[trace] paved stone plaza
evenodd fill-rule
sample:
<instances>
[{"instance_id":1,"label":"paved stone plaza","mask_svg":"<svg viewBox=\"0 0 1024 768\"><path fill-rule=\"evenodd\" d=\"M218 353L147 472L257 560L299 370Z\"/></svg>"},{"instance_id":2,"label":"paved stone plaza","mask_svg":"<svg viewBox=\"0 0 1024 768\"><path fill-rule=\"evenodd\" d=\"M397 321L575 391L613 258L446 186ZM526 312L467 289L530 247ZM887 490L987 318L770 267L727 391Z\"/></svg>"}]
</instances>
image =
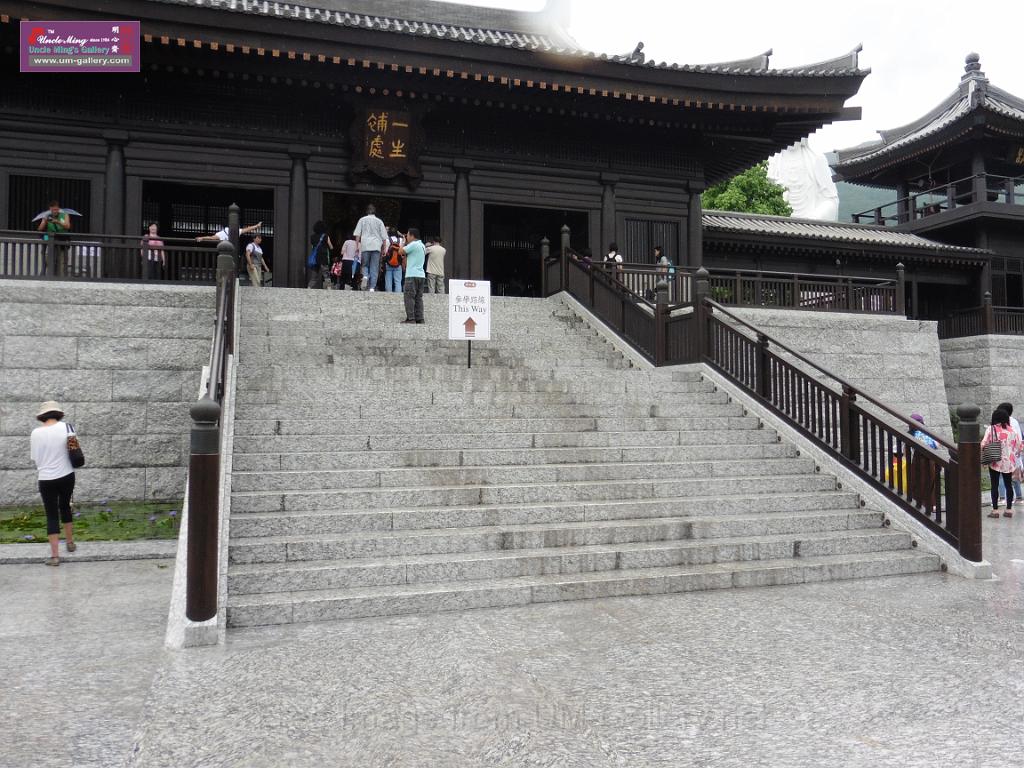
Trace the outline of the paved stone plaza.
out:
<instances>
[{"instance_id":1,"label":"paved stone plaza","mask_svg":"<svg viewBox=\"0 0 1024 768\"><path fill-rule=\"evenodd\" d=\"M981 583L938 574L760 589L745 589L232 631L226 647L171 653L161 647L172 573L166 562L80 563L54 570L28 564L0 566L0 649L4 663L0 710L5 726L0 766L29 766L360 766L786 766L1011 766L1024 761L1024 560L1024 521L986 521L987 551L1001 580Z\"/></svg>"}]
</instances>

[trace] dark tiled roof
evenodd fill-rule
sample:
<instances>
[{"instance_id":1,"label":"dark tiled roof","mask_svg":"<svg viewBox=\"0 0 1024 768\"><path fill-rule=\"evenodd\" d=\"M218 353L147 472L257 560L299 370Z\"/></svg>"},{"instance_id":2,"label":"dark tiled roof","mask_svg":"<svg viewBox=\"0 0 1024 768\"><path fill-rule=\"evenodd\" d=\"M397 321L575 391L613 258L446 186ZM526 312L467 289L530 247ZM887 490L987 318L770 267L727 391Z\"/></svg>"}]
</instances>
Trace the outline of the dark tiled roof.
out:
<instances>
[{"instance_id":1,"label":"dark tiled roof","mask_svg":"<svg viewBox=\"0 0 1024 768\"><path fill-rule=\"evenodd\" d=\"M878 226L774 216L709 210L704 212L702 223L704 228L723 231L804 238L870 245L890 246L969 254L984 257L988 252L980 249L949 245L929 240L918 235Z\"/></svg>"},{"instance_id":2,"label":"dark tiled roof","mask_svg":"<svg viewBox=\"0 0 1024 768\"><path fill-rule=\"evenodd\" d=\"M980 70L970 68L978 63L969 56L968 69L957 89L941 103L922 117L906 125L894 129L878 131L880 138L854 147L836 151L837 161L832 165L837 169L890 155L903 148L925 141L930 137L961 121L967 116L979 110L986 110L1024 123L1024 100L991 84Z\"/></svg>"},{"instance_id":3,"label":"dark tiled roof","mask_svg":"<svg viewBox=\"0 0 1024 768\"><path fill-rule=\"evenodd\" d=\"M836 77L863 76L869 72L858 68L859 47L841 57L800 67L772 69L768 66L771 51L749 59L715 64L693 65L648 61L640 51L618 55L591 52L580 48L564 28L564 5L549 1L547 8L538 12L522 12L423 0L309 0L301 3L281 2L277 0L148 0L158 2L285 19L293 19L446 40L598 60L654 69L715 74L808 77Z\"/></svg>"}]
</instances>

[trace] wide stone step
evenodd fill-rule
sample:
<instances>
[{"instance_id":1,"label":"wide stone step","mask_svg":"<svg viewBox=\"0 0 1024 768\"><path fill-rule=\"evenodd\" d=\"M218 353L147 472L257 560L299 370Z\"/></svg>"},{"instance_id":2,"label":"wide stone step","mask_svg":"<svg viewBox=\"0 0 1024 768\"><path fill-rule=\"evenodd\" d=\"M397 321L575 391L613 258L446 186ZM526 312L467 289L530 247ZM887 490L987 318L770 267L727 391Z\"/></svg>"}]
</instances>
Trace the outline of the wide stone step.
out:
<instances>
[{"instance_id":1,"label":"wide stone step","mask_svg":"<svg viewBox=\"0 0 1024 768\"><path fill-rule=\"evenodd\" d=\"M694 520L690 518L668 517L552 524L531 524L450 529L410 529L395 531L373 531L339 535L262 537L258 539L232 539L229 550L229 562L233 564L311 561L361 560L367 558L390 558L417 555L540 549L545 548L561 549L575 547L649 542L711 541L717 537L694 535ZM741 537L747 544L800 534L794 523L779 522L779 531L767 534L765 521L739 516L720 522L716 530L733 530L732 537ZM832 515L831 525L819 526L817 535L825 536L840 531L848 535L849 515ZM890 529L868 528L859 531L889 536ZM910 534L901 533L905 538L904 548L910 546ZM698 533L707 534L710 529L700 527L698 518ZM788 556L789 553L775 553L772 557Z\"/></svg>"},{"instance_id":2,"label":"wide stone step","mask_svg":"<svg viewBox=\"0 0 1024 768\"><path fill-rule=\"evenodd\" d=\"M712 540L665 541L562 546L553 551L550 547L434 554L416 554L345 561L313 561L233 565L228 570L228 590L235 595L311 590L347 589L372 586L465 581L707 564L906 550L911 546L911 535L886 529L850 531L846 530L784 535L764 535L754 539L742 536Z\"/></svg>"},{"instance_id":3,"label":"wide stone step","mask_svg":"<svg viewBox=\"0 0 1024 768\"><path fill-rule=\"evenodd\" d=\"M611 418L578 417L556 418L484 418L406 419L382 416L372 419L350 420L345 425L346 429L353 432L404 434L408 433L523 432L596 431L600 432L649 431L677 430L682 431L705 430L727 435L731 430L756 429L761 421L755 416ZM338 432L339 425L331 419L310 420L297 419L293 420L235 420L235 435L329 435Z\"/></svg>"},{"instance_id":4,"label":"wide stone step","mask_svg":"<svg viewBox=\"0 0 1024 768\"><path fill-rule=\"evenodd\" d=\"M721 457L722 448L718 444L703 446L575 448L475 449L451 449L372 451L365 450L297 453L236 453L233 459L233 472L261 472L283 470L315 471L349 469L378 469L382 467L501 466L548 464L579 464L625 462L648 462L652 463L712 460ZM729 453L732 459L759 459L792 457L797 455L797 449L790 445L775 443L729 444Z\"/></svg>"},{"instance_id":5,"label":"wide stone step","mask_svg":"<svg viewBox=\"0 0 1024 768\"><path fill-rule=\"evenodd\" d=\"M359 489L283 492L275 491L233 492L232 509L239 512L299 511L333 509L372 509L426 506L459 506L546 502L651 499L694 495L707 496L721 491L724 482L718 478L690 478L682 479L620 481L591 481L560 485L530 484L495 486L479 485L464 485L440 487ZM754 477L750 478L738 476L729 480L728 487L731 494L831 491L836 488L836 479L826 474Z\"/></svg>"},{"instance_id":6,"label":"wide stone step","mask_svg":"<svg viewBox=\"0 0 1024 768\"><path fill-rule=\"evenodd\" d=\"M706 461L584 463L493 466L383 467L367 469L297 470L233 472L232 490L240 492L285 490L402 488L468 485L491 486L527 483L545 483L562 484L593 481L644 480L693 477L712 478L779 476L814 473L816 466L812 459L792 457L777 458L737 459L731 456Z\"/></svg>"},{"instance_id":7,"label":"wide stone step","mask_svg":"<svg viewBox=\"0 0 1024 768\"><path fill-rule=\"evenodd\" d=\"M229 596L227 611L228 626L237 627L518 605L617 596L665 594L710 589L787 584L929 572L939 569L939 557L914 550L665 567L520 577L474 581L368 587L343 590L313 590Z\"/></svg>"},{"instance_id":8,"label":"wide stone step","mask_svg":"<svg viewBox=\"0 0 1024 768\"><path fill-rule=\"evenodd\" d=\"M459 396L446 396L441 402L431 402L433 397L414 395L407 400L392 393L376 391L357 398L350 393L350 405L344 409L346 417L366 419L378 416L417 418L482 415L490 417L554 418L589 416L642 418L650 416L743 415L743 407L731 402L725 392L710 392L695 394L683 399L652 404L650 399L629 402L618 400L608 404L571 402L568 394L543 397L559 397L561 401L541 402L518 402L516 396L494 397L491 403L459 402ZM325 412L322 405L277 403L269 406L239 405L236 410L236 419L245 421L260 420L309 420L322 418Z\"/></svg>"},{"instance_id":9,"label":"wide stone step","mask_svg":"<svg viewBox=\"0 0 1024 768\"><path fill-rule=\"evenodd\" d=\"M345 451L430 451L491 448L498 449L622 447L673 446L713 446L721 442L717 435L706 430L691 430L580 432L529 432L432 434L420 433L382 434L369 431L328 435L314 435L296 434L235 436L234 453L316 453L330 450ZM740 445L778 443L779 437L775 430L751 428L730 431L729 445ZM352 425L344 419L338 419L337 429L342 430Z\"/></svg>"},{"instance_id":10,"label":"wide stone step","mask_svg":"<svg viewBox=\"0 0 1024 768\"><path fill-rule=\"evenodd\" d=\"M538 404L508 403L475 407L455 406L448 404L431 404L414 396L408 400L394 396L387 402L372 402L354 401L345 411L346 418L368 420L421 420L481 417L496 419L614 418L640 419L654 417L692 418L699 417L742 416L747 412L741 405L731 402L725 393L708 393L682 401L655 404L618 402L607 405L579 403ZM276 415L269 415L246 408L236 416L236 423L253 422L324 421L324 407L300 406L278 406Z\"/></svg>"},{"instance_id":11,"label":"wide stone step","mask_svg":"<svg viewBox=\"0 0 1024 768\"><path fill-rule=\"evenodd\" d=\"M753 531L782 533L777 527L795 516L808 526L823 525L823 530L839 527L877 527L882 524L882 513L863 511L858 494L849 492L811 493L695 496L626 501L554 502L539 504L513 504L454 507L450 506L342 511L329 510L289 512L240 512L232 516L231 537L239 539L267 536L309 536L377 531L443 528L456 528L681 517L702 518L691 522L694 537L736 535L730 519L758 516Z\"/></svg>"}]
</instances>

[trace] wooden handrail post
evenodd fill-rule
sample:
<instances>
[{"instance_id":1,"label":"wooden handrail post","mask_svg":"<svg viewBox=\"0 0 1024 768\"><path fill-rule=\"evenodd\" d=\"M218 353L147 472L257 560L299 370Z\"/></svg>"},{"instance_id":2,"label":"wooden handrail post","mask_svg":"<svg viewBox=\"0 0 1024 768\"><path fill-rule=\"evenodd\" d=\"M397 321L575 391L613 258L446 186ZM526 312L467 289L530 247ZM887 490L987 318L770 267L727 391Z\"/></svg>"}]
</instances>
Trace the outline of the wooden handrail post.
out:
<instances>
[{"instance_id":1,"label":"wooden handrail post","mask_svg":"<svg viewBox=\"0 0 1024 768\"><path fill-rule=\"evenodd\" d=\"M238 204L232 203L228 209L228 228L229 240L234 246L236 250L236 255L239 251L240 210Z\"/></svg>"},{"instance_id":2,"label":"wooden handrail post","mask_svg":"<svg viewBox=\"0 0 1024 768\"><path fill-rule=\"evenodd\" d=\"M710 313L710 308L705 301L709 298L710 290L709 273L706 268L700 267L695 274L696 281L694 310L697 325L696 330L698 337L698 352L700 361L707 359L709 355L710 331L710 324L708 320Z\"/></svg>"},{"instance_id":3,"label":"wooden handrail post","mask_svg":"<svg viewBox=\"0 0 1024 768\"><path fill-rule=\"evenodd\" d=\"M190 407L192 421L188 481L188 519L186 585L186 616L190 621L201 622L213 618L217 612L219 532L220 468L220 433L218 424L221 412L220 404L205 396ZM218 372L211 370L209 376L216 376Z\"/></svg>"},{"instance_id":4,"label":"wooden handrail post","mask_svg":"<svg viewBox=\"0 0 1024 768\"><path fill-rule=\"evenodd\" d=\"M1013 205L1015 204L1015 179L1009 178L1004 181L1006 200L1005 199L1006 204Z\"/></svg>"},{"instance_id":5,"label":"wooden handrail post","mask_svg":"<svg viewBox=\"0 0 1024 768\"><path fill-rule=\"evenodd\" d=\"M840 449L843 456L860 464L860 445L855 408L856 400L856 391L850 387L844 384L840 400Z\"/></svg>"},{"instance_id":6,"label":"wooden handrail post","mask_svg":"<svg viewBox=\"0 0 1024 768\"><path fill-rule=\"evenodd\" d=\"M901 262L897 264L897 280L895 302L895 309L897 314L904 317L906 316L905 297L905 265Z\"/></svg>"},{"instance_id":7,"label":"wooden handrail post","mask_svg":"<svg viewBox=\"0 0 1024 768\"><path fill-rule=\"evenodd\" d=\"M658 281L655 287L656 300L655 305L655 316L654 361L656 366L661 366L665 364L667 356L667 323L669 315L668 308L668 293L669 289L668 282L663 278Z\"/></svg>"},{"instance_id":8,"label":"wooden handrail post","mask_svg":"<svg viewBox=\"0 0 1024 768\"><path fill-rule=\"evenodd\" d=\"M546 297L550 295L548 291L548 281L547 277L548 269L548 261L550 257L550 240L545 236L540 240L541 262L541 277L542 297Z\"/></svg>"},{"instance_id":9,"label":"wooden handrail post","mask_svg":"<svg viewBox=\"0 0 1024 768\"><path fill-rule=\"evenodd\" d=\"M853 283L851 278L846 278L845 302L847 311L854 311L855 307L855 301Z\"/></svg>"},{"instance_id":10,"label":"wooden handrail post","mask_svg":"<svg viewBox=\"0 0 1024 768\"><path fill-rule=\"evenodd\" d=\"M567 283L567 270L568 252L571 246L571 232L568 224L563 224L560 231L560 259L559 276L561 289L564 290Z\"/></svg>"},{"instance_id":11,"label":"wooden handrail post","mask_svg":"<svg viewBox=\"0 0 1024 768\"><path fill-rule=\"evenodd\" d=\"M992 296L991 292L986 291L983 298L982 313L982 335L989 335L994 333L995 324L994 321L994 313L992 301Z\"/></svg>"},{"instance_id":12,"label":"wooden handrail post","mask_svg":"<svg viewBox=\"0 0 1024 768\"><path fill-rule=\"evenodd\" d=\"M756 273L755 282L755 304L758 306L763 306L763 287L762 282L763 278L760 271Z\"/></svg>"},{"instance_id":13,"label":"wooden handrail post","mask_svg":"<svg viewBox=\"0 0 1024 768\"><path fill-rule=\"evenodd\" d=\"M757 337L756 370L757 392L760 397L766 400L770 399L771 393L770 379L769 344L767 336L764 333L758 332Z\"/></svg>"},{"instance_id":14,"label":"wooden handrail post","mask_svg":"<svg viewBox=\"0 0 1024 768\"><path fill-rule=\"evenodd\" d=\"M980 408L973 404L962 404L956 409L959 420L958 459L956 464L957 480L957 511L959 552L966 559L973 562L979 562L983 559L982 550L982 525L980 495L980 430L978 419Z\"/></svg>"}]
</instances>

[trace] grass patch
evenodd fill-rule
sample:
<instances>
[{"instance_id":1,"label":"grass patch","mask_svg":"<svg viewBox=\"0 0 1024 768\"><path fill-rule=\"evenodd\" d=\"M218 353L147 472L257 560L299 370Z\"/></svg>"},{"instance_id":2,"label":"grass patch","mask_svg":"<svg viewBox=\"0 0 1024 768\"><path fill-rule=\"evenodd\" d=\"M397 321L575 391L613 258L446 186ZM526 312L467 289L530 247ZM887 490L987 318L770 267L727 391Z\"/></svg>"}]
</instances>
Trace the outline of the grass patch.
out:
<instances>
[{"instance_id":1,"label":"grass patch","mask_svg":"<svg viewBox=\"0 0 1024 768\"><path fill-rule=\"evenodd\" d=\"M180 523L181 502L100 502L87 504L75 503L73 507L74 539L81 541L123 541L145 539L172 539L177 537ZM47 541L46 516L42 505L21 507L0 507L0 543L27 543Z\"/></svg>"}]
</instances>

